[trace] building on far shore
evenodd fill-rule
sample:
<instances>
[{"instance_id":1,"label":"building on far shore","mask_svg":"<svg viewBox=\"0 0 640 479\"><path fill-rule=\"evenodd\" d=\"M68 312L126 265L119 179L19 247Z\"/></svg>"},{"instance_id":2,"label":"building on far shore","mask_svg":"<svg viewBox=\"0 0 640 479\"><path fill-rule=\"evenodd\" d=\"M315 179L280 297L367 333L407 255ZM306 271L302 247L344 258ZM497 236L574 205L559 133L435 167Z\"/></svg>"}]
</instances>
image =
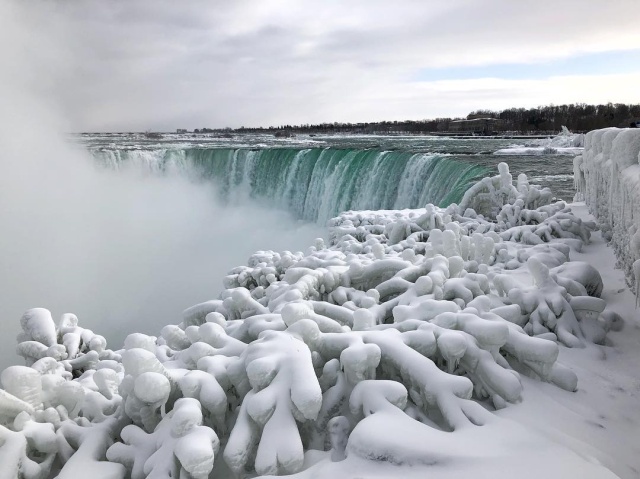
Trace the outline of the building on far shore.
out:
<instances>
[{"instance_id":1,"label":"building on far shore","mask_svg":"<svg viewBox=\"0 0 640 479\"><path fill-rule=\"evenodd\" d=\"M448 129L451 132L487 135L502 130L504 126L504 122L502 119L486 117L474 118L463 120L454 120L449 122Z\"/></svg>"},{"instance_id":2,"label":"building on far shore","mask_svg":"<svg viewBox=\"0 0 640 479\"><path fill-rule=\"evenodd\" d=\"M180 129L180 128L176 130L176 133L179 134L183 134L188 133L187 129Z\"/></svg>"}]
</instances>

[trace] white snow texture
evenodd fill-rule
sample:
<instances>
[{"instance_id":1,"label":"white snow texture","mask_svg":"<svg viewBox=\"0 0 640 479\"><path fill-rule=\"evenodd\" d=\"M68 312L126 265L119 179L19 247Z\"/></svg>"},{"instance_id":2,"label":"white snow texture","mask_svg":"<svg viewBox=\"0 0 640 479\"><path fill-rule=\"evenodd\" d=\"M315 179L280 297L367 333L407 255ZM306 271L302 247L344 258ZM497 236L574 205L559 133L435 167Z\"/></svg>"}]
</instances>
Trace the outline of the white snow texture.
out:
<instances>
[{"instance_id":1,"label":"white snow texture","mask_svg":"<svg viewBox=\"0 0 640 479\"><path fill-rule=\"evenodd\" d=\"M500 149L494 152L495 155L572 155L581 153L584 146L585 134L573 134L564 125L561 132L556 136L552 138L532 140L523 145L519 144L512 145L506 148Z\"/></svg>"},{"instance_id":2,"label":"white snow texture","mask_svg":"<svg viewBox=\"0 0 640 479\"><path fill-rule=\"evenodd\" d=\"M330 246L319 240L305 253L259 251L227 275L221 297L186 309L180 324L165 326L158 337L131 334L121 350L109 350L103 337L79 326L76 316L65 313L56 325L48 309L32 309L23 314L17 350L27 365L7 368L0 376L0 478L205 478L209 477L292 474L317 464L358 460L400 465L455 465L489 455L490 442L484 443L482 430L490 431L501 418L491 412L522 400L522 374L573 392L578 388L576 374L558 363L559 344L580 348L588 342L603 343L608 329L620 326L600 296L603 280L590 264L569 261L571 250L580 250L596 226L576 218L564 202L551 203L552 193L530 184L523 174L514 182L506 164L501 163L498 176L486 178L470 189L459 206L398 211L349 211L330 221ZM637 222L634 190L640 132L609 130L589 133L583 162L578 162L582 190L602 220L610 221L614 242L622 221L626 230ZM610 477L599 465L589 465L592 477ZM640 249L629 246L630 261L640 258ZM624 180L611 187L613 172Z\"/></svg>"},{"instance_id":3,"label":"white snow texture","mask_svg":"<svg viewBox=\"0 0 640 479\"><path fill-rule=\"evenodd\" d=\"M586 135L584 153L574 159L574 179L577 192L576 200L584 200L588 206L590 211L597 220L604 236L610 243L618 259L618 266L624 270L630 283L636 283L636 298L640 277L640 219L640 207L640 129L630 128L607 128L590 132Z\"/></svg>"}]
</instances>

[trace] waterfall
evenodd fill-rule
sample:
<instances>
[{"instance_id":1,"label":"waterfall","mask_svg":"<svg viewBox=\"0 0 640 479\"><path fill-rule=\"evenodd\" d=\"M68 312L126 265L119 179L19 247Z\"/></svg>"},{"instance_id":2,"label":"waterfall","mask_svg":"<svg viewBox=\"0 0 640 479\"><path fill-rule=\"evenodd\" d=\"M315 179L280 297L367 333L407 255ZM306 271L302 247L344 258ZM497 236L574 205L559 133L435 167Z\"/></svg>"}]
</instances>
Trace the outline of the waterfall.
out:
<instances>
[{"instance_id":1,"label":"waterfall","mask_svg":"<svg viewBox=\"0 0 640 479\"><path fill-rule=\"evenodd\" d=\"M424 207L428 202L442 207L459 201L469 186L487 173L486 168L455 160L442 155L401 151L384 151L365 149L312 148L308 149L276 148L255 149L209 148L170 149L152 150L123 150L101 149L92 151L98 162L111 169L137 168L154 173L167 174L178 172L216 184L223 200L232 202L243 197L269 202L275 207L289 210L299 219L323 223L340 212L355 209L395 209Z\"/></svg>"}]
</instances>

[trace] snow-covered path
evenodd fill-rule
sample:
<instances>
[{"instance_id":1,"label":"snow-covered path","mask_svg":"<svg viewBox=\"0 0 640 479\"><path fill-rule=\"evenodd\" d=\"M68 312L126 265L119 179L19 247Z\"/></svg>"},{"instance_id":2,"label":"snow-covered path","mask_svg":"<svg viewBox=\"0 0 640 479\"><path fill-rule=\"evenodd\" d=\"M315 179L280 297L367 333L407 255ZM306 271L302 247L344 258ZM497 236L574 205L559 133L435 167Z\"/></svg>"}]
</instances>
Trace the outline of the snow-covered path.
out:
<instances>
[{"instance_id":1,"label":"snow-covered path","mask_svg":"<svg viewBox=\"0 0 640 479\"><path fill-rule=\"evenodd\" d=\"M518 421L595 458L622 478L634 479L640 476L640 318L635 307L635 297L626 284L622 270L615 268L616 259L611 248L607 246L600 232L596 231L581 253L571 252L572 260L585 261L596 267L602 276L604 284L602 299L606 300L607 306L625 318L625 328L620 332L610 331L605 347L591 344L583 349L561 347L559 361L574 371L578 376L579 391L570 393L541 382L524 377L524 399L521 404L502 410L498 414ZM574 213L584 219L592 219L583 202L571 205Z\"/></svg>"}]
</instances>

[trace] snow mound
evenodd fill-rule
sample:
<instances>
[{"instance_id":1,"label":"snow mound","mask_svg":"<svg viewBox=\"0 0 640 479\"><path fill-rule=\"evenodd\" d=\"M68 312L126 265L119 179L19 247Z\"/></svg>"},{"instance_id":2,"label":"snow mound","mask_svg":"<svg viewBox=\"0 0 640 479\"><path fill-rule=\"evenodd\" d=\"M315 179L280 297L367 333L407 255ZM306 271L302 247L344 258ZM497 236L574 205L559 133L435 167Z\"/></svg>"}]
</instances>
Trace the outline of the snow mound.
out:
<instances>
[{"instance_id":1,"label":"snow mound","mask_svg":"<svg viewBox=\"0 0 640 479\"><path fill-rule=\"evenodd\" d=\"M59 477L132 478L205 478L223 469L237 477L293 474L343 461L346 467L359 461L412 466L438 465L459 473L495 448L496 458L511 466L491 477L507 477L521 466L501 450L517 447L522 458L538 440L490 412L522 401L522 374L572 392L578 388L576 375L557 361L560 345L582 347L589 342L603 343L609 329L619 327L601 299L602 279L587 263L569 263L570 251L582 249L595 225L579 220L564 202L552 202L551 191L531 185L523 174L514 182L507 165L501 163L498 176L483 179L469 190L459 205L399 211L347 211L330 221L330 245L319 239L306 253L259 251L225 277L221 297L186 309L180 324L163 327L159 337L131 334L119 351L108 350L104 338L79 326L76 316L66 313L56 325L49 311L37 307L24 313L18 349L27 366L11 366L0 375L0 477L46 478L59 471ZM591 477L611 477L609 472L566 451L575 470L588 471ZM556 465L541 463L535 471L547 475ZM499 439L502 430L510 440Z\"/></svg>"}]
</instances>

